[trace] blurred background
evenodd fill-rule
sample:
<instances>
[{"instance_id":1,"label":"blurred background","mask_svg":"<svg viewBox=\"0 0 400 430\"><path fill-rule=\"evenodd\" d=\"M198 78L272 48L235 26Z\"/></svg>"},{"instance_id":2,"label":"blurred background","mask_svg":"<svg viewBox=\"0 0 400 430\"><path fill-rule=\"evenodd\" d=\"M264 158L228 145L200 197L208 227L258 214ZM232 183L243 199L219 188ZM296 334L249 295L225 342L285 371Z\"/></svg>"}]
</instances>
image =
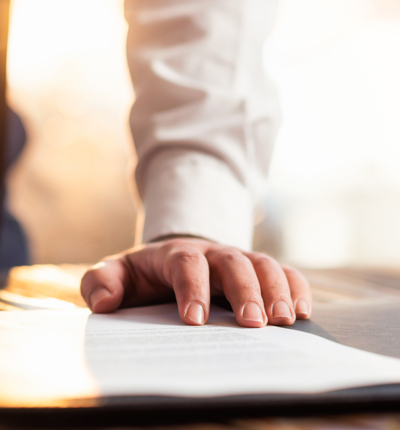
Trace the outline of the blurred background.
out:
<instances>
[{"instance_id":1,"label":"blurred background","mask_svg":"<svg viewBox=\"0 0 400 430\"><path fill-rule=\"evenodd\" d=\"M280 0L280 9L274 30L266 44L264 64L279 86L283 118L271 169L269 197L256 217L255 248L272 252L275 256L298 265L317 267L344 265L394 266L400 263L400 4L397 0ZM136 210L130 191L129 164L134 156L128 125L129 110L134 97L125 57L126 24L123 17L123 2L119 0L12 0L8 68L10 105L22 118L29 134L27 147L8 175L8 207L22 223L28 235L32 263L89 263L133 245Z\"/></svg>"}]
</instances>

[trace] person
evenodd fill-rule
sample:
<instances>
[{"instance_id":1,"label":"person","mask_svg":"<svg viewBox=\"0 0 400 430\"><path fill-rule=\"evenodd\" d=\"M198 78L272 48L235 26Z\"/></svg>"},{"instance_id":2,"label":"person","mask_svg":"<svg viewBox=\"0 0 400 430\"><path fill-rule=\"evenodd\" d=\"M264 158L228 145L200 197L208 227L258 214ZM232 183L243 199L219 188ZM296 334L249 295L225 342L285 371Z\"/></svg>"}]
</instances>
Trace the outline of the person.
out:
<instances>
[{"instance_id":1,"label":"person","mask_svg":"<svg viewBox=\"0 0 400 430\"><path fill-rule=\"evenodd\" d=\"M28 242L26 235L20 223L17 219L9 210L7 206L7 199L8 195L6 186L3 182L1 195L2 199L1 203L0 224L0 271L6 272L11 268L15 266L27 265L30 261ZM5 160L5 166L6 174L17 161L22 153L26 143L26 132L20 117L11 109L6 107L6 117Z\"/></svg>"},{"instance_id":2,"label":"person","mask_svg":"<svg viewBox=\"0 0 400 430\"><path fill-rule=\"evenodd\" d=\"M127 58L137 98L132 108L130 122L137 153L136 182L145 212L142 244L119 254L106 258L86 272L81 283L81 292L91 310L96 313L111 312L121 307L150 305L176 300L180 317L185 324L201 325L207 322L211 295L224 295L230 304L238 324L245 327L261 327L266 324L291 325L298 318L309 318L311 311L311 296L309 284L299 271L279 263L265 254L251 251L254 208L265 193L268 167L280 117L275 88L263 70L262 51L265 39L273 24L278 0L125 0L125 16L129 26L127 41Z\"/></svg>"}]
</instances>

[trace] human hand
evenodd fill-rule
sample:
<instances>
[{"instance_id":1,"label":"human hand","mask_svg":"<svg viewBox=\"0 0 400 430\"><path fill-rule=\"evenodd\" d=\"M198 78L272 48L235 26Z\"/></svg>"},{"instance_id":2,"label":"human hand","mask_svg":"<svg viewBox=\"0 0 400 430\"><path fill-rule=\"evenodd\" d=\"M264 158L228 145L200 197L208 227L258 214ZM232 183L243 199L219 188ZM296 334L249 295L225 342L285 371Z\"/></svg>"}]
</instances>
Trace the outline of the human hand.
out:
<instances>
[{"instance_id":1,"label":"human hand","mask_svg":"<svg viewBox=\"0 0 400 430\"><path fill-rule=\"evenodd\" d=\"M231 305L239 325L246 327L261 327L268 323L275 325L292 325L296 318L305 319L310 316L312 299L309 284L299 271L279 263L267 255L257 252L243 252L238 249L217 244L203 239L180 237L143 245L113 256L108 257L88 270L82 279L80 292L91 310L96 313L105 313L114 311L119 308L142 306L170 302L176 298L180 317L187 325L201 325L207 322L211 295L224 295Z\"/></svg>"}]
</instances>

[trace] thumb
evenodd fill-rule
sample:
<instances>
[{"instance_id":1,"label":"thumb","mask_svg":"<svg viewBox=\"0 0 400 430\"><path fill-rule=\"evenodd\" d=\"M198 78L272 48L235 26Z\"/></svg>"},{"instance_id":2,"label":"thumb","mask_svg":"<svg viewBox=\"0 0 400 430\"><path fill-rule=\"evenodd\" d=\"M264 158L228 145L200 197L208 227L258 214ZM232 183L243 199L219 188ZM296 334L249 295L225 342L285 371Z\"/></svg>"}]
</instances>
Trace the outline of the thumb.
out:
<instances>
[{"instance_id":1,"label":"thumb","mask_svg":"<svg viewBox=\"0 0 400 430\"><path fill-rule=\"evenodd\" d=\"M106 313L115 311L121 305L124 295L124 279L126 276L123 264L117 259L109 259L101 262L95 265L85 273L81 281L81 293L88 307L95 313Z\"/></svg>"}]
</instances>

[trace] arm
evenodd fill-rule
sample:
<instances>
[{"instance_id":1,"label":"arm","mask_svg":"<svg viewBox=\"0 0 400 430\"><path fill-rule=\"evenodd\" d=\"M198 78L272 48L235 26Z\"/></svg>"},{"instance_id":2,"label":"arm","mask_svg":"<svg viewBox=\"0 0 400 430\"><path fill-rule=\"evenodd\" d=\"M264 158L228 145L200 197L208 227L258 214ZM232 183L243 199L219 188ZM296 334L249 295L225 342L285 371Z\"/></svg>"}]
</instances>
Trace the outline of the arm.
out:
<instances>
[{"instance_id":1,"label":"arm","mask_svg":"<svg viewBox=\"0 0 400 430\"><path fill-rule=\"evenodd\" d=\"M86 274L82 281L82 294L94 312L110 312L121 306L138 306L176 299L182 320L188 324L202 324L207 321L211 294L224 294L230 302L240 325L259 328L269 322L273 324L292 324L296 316L306 318L310 315L311 299L308 284L297 271L281 265L266 255L251 252L254 207L263 192L279 115L274 89L263 73L262 62L262 46L275 14L275 1L257 0L134 0L126 2L126 15L130 28L128 35L128 60L136 93L136 100L131 113L131 126L137 152L136 182L145 210L143 237L144 245L106 259Z\"/></svg>"},{"instance_id":2,"label":"arm","mask_svg":"<svg viewBox=\"0 0 400 430\"><path fill-rule=\"evenodd\" d=\"M260 0L210 0L159 0L126 2L126 17L129 23L127 50L129 66L136 93L136 100L131 113L131 127L138 157L136 180L146 214L143 235L144 242L169 234L190 234L247 250L251 249L253 229L253 208L260 196L266 190L265 182L279 117L279 110L274 89L262 68L262 47L275 15L276 1Z\"/></svg>"}]
</instances>

